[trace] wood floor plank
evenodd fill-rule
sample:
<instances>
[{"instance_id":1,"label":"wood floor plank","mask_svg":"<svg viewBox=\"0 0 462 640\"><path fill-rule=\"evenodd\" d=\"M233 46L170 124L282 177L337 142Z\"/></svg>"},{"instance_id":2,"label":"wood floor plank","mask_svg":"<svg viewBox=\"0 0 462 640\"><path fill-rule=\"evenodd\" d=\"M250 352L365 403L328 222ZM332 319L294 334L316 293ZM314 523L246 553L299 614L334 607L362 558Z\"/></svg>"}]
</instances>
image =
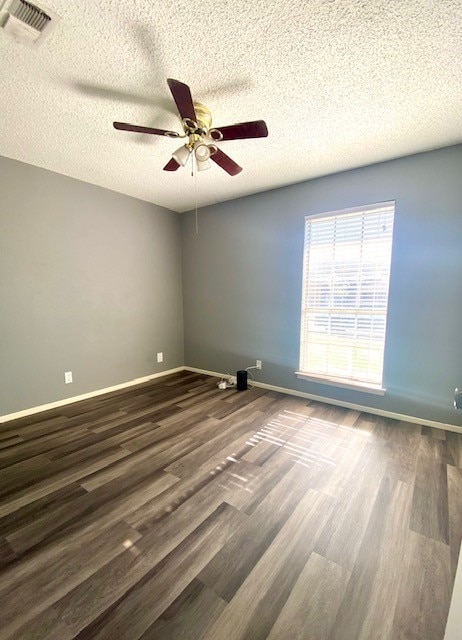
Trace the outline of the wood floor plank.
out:
<instances>
[{"instance_id":1,"label":"wood floor plank","mask_svg":"<svg viewBox=\"0 0 462 640\"><path fill-rule=\"evenodd\" d=\"M37 479L48 473L52 473L51 468L51 462L43 455L39 455L11 464L0 470L0 500L4 500L7 495L23 487L29 486L35 483Z\"/></svg>"},{"instance_id":2,"label":"wood floor plank","mask_svg":"<svg viewBox=\"0 0 462 640\"><path fill-rule=\"evenodd\" d=\"M285 451L279 450L267 463L262 465L259 469L255 469L252 475L249 475L247 483L240 489L227 496L226 501L232 505L250 515L258 506L264 498L290 469L294 466L295 462L292 457L285 453Z\"/></svg>"},{"instance_id":3,"label":"wood floor plank","mask_svg":"<svg viewBox=\"0 0 462 640\"><path fill-rule=\"evenodd\" d=\"M136 640L142 636L169 605L180 595L201 569L219 550L243 520L243 515L228 505L223 504L213 513L161 562L139 580L107 613L102 615L80 635L81 640L85 639L100 640L113 636L121 640ZM65 603L61 602L56 605L67 625L75 631L82 629L81 612L88 618L88 608L85 601L77 607L72 599L69 603L65 598ZM148 608L146 602L151 603Z\"/></svg>"},{"instance_id":4,"label":"wood floor plank","mask_svg":"<svg viewBox=\"0 0 462 640\"><path fill-rule=\"evenodd\" d=\"M448 482L448 498L449 520L449 539L451 563L451 587L454 583L454 581L460 553L462 537L462 469L451 466L447 466Z\"/></svg>"},{"instance_id":5,"label":"wood floor plank","mask_svg":"<svg viewBox=\"0 0 462 640\"><path fill-rule=\"evenodd\" d=\"M87 491L83 487L76 483L72 483L38 500L33 501L25 505L21 508L0 519L0 535L6 536L23 527L28 525L37 518L38 514L42 517L49 516L65 505L73 504L74 499L86 495Z\"/></svg>"},{"instance_id":6,"label":"wood floor plank","mask_svg":"<svg viewBox=\"0 0 462 640\"><path fill-rule=\"evenodd\" d=\"M271 492L265 496L248 520L246 526L237 531L223 548L199 574L198 579L213 590L226 601L230 601L287 520L309 488L309 478L300 466L294 465L281 479Z\"/></svg>"},{"instance_id":7,"label":"wood floor plank","mask_svg":"<svg viewBox=\"0 0 462 640\"><path fill-rule=\"evenodd\" d=\"M331 630L335 622L335 617L346 589L350 575L349 571L313 552L294 586L288 599L268 636L268 640L306 639L313 640L329 640ZM307 590L307 585L311 585Z\"/></svg>"},{"instance_id":8,"label":"wood floor plank","mask_svg":"<svg viewBox=\"0 0 462 640\"><path fill-rule=\"evenodd\" d=\"M207 415L222 420L233 415L237 418L239 416L246 413L249 407L255 411L266 406L267 402L266 398L267 390L259 388L252 388L246 393L235 391L232 392L233 395L219 404L212 405L207 411Z\"/></svg>"},{"instance_id":9,"label":"wood floor plank","mask_svg":"<svg viewBox=\"0 0 462 640\"><path fill-rule=\"evenodd\" d=\"M201 418L197 420L194 420L188 424L187 431L188 436L201 443L205 443L214 437L216 437L222 431L224 427L221 421L215 418L208 417L206 418Z\"/></svg>"},{"instance_id":10,"label":"wood floor plank","mask_svg":"<svg viewBox=\"0 0 462 640\"><path fill-rule=\"evenodd\" d=\"M90 427L91 432L99 433L110 432L110 434L122 433L129 428L140 425L153 424L152 421L147 419L144 414L141 416L135 416L132 414L128 414L124 412L120 412L117 418Z\"/></svg>"},{"instance_id":11,"label":"wood floor plank","mask_svg":"<svg viewBox=\"0 0 462 640\"><path fill-rule=\"evenodd\" d=\"M222 402L220 397L213 397L205 402L192 407L188 407L187 409L173 411L169 416L155 420L161 426L173 426L178 423L182 424L187 423L197 418L203 418L210 417L209 414L212 408L219 406Z\"/></svg>"},{"instance_id":12,"label":"wood floor plank","mask_svg":"<svg viewBox=\"0 0 462 640\"><path fill-rule=\"evenodd\" d=\"M399 583L397 605L390 639L395 640L443 640L444 633L450 602L450 553L448 545L414 532L410 530Z\"/></svg>"},{"instance_id":13,"label":"wood floor plank","mask_svg":"<svg viewBox=\"0 0 462 640\"><path fill-rule=\"evenodd\" d=\"M131 473L122 487L117 479L98 488L93 491L75 499L71 504L62 506L51 513L39 516L32 522L7 536L7 540L17 554L21 554L40 545L53 543L58 538L68 537L78 531L97 526L99 531L103 531L119 520L123 520L135 509L177 482L175 477L155 468L149 460L149 464L140 465L136 473Z\"/></svg>"},{"instance_id":14,"label":"wood floor plank","mask_svg":"<svg viewBox=\"0 0 462 640\"><path fill-rule=\"evenodd\" d=\"M232 495L246 489L247 485L252 483L258 470L249 464L237 459L238 460L227 461L227 465L222 465L220 470L213 473L208 470L197 471L189 477L182 479L176 484L135 510L126 517L127 522L137 529L142 532L150 530L153 525L175 511L183 504L209 484L215 483L222 499L231 505L233 504Z\"/></svg>"},{"instance_id":15,"label":"wood floor plank","mask_svg":"<svg viewBox=\"0 0 462 640\"><path fill-rule=\"evenodd\" d=\"M236 455L239 450L245 445L250 435L254 432L256 425L260 418L258 411L252 413L236 422L233 426L224 430L206 443L199 446L176 462L166 467L167 471L179 477L184 477L192 472L192 470L203 467L212 469L229 456ZM250 445L247 450L251 449Z\"/></svg>"},{"instance_id":16,"label":"wood floor plank","mask_svg":"<svg viewBox=\"0 0 462 640\"><path fill-rule=\"evenodd\" d=\"M48 435L36 436L5 449L0 450L0 468L4 468L35 456L41 455L69 442L80 441L83 435L88 435L88 432L80 426L65 430L55 431Z\"/></svg>"},{"instance_id":17,"label":"wood floor plank","mask_svg":"<svg viewBox=\"0 0 462 640\"><path fill-rule=\"evenodd\" d=\"M56 558L46 567L40 566L37 570L29 572L25 577L10 581L0 589L0 594L2 605L2 639L24 637L19 630L74 588L89 578L114 558L126 552L126 545L128 540L135 544L141 535L121 521L94 539L91 545L84 546L79 552L66 557ZM37 624L40 628L46 621L47 615L41 616ZM31 634L33 625L28 625Z\"/></svg>"},{"instance_id":18,"label":"wood floor plank","mask_svg":"<svg viewBox=\"0 0 462 640\"><path fill-rule=\"evenodd\" d=\"M332 510L333 500L328 496L309 490L267 550L226 608L204 636L204 640L215 640L219 637L224 640L243 640L249 638L253 640L262 640L266 638L287 600L315 545L317 539Z\"/></svg>"},{"instance_id":19,"label":"wood floor plank","mask_svg":"<svg viewBox=\"0 0 462 640\"><path fill-rule=\"evenodd\" d=\"M345 494L346 486L350 480L351 472L359 463L360 459L366 451L368 440L361 437L353 437L351 441L347 444L344 437L334 436L327 442L324 451L334 459L334 465L325 465L321 473L317 474L313 481L313 488L323 492L332 497L338 499Z\"/></svg>"},{"instance_id":20,"label":"wood floor plank","mask_svg":"<svg viewBox=\"0 0 462 640\"><path fill-rule=\"evenodd\" d=\"M275 454L279 451L279 445L273 443L268 441L261 441L258 445L253 447L249 452L245 454L244 459L249 462L259 466L263 465L266 462Z\"/></svg>"},{"instance_id":21,"label":"wood floor plank","mask_svg":"<svg viewBox=\"0 0 462 640\"><path fill-rule=\"evenodd\" d=\"M128 442L133 438L145 433L154 426L150 423L141 423L143 424L132 426L125 426L124 430L118 433L111 432L110 436L103 436L100 434L90 431L87 436L83 437L78 440L60 445L54 448L45 455L51 460L58 460L75 453L81 452L83 448L91 451L90 447L94 445L100 450L103 448L109 448L115 446L121 446Z\"/></svg>"},{"instance_id":22,"label":"wood floor plank","mask_svg":"<svg viewBox=\"0 0 462 640\"><path fill-rule=\"evenodd\" d=\"M12 438L17 438L21 437L17 435L15 430L11 426L10 428L4 431L0 431L0 443L6 440L6 441ZM9 424L7 423L0 423L0 427L3 424ZM10 425L13 423L9 423Z\"/></svg>"},{"instance_id":23,"label":"wood floor plank","mask_svg":"<svg viewBox=\"0 0 462 640\"><path fill-rule=\"evenodd\" d=\"M250 441L254 446L244 457L244 459L254 464L261 466L271 458L280 448L285 446L289 442L291 438L297 437L299 431L293 427L293 421L289 419L290 425L285 421L283 416L281 420L270 416L268 420L263 413L260 428L251 436Z\"/></svg>"},{"instance_id":24,"label":"wood floor plank","mask_svg":"<svg viewBox=\"0 0 462 640\"><path fill-rule=\"evenodd\" d=\"M373 637L379 640L393 640L391 629L393 624L393 616L396 606L400 583L402 566L405 559L412 500L412 486L397 480L384 476L382 480L375 504L366 530L343 598L329 640L368 640Z\"/></svg>"},{"instance_id":25,"label":"wood floor plank","mask_svg":"<svg viewBox=\"0 0 462 640\"><path fill-rule=\"evenodd\" d=\"M132 438L128 441L124 442L123 446L131 451L137 451L151 445L164 443L168 445L169 442L176 437L190 438L190 430L193 423L189 424L178 423L173 426L162 426L152 423L150 428L144 433Z\"/></svg>"},{"instance_id":26,"label":"wood floor plank","mask_svg":"<svg viewBox=\"0 0 462 640\"><path fill-rule=\"evenodd\" d=\"M197 640L203 636L211 625L223 611L226 604L222 599L195 578L180 595L157 619L141 636L140 640Z\"/></svg>"},{"instance_id":27,"label":"wood floor plank","mask_svg":"<svg viewBox=\"0 0 462 640\"><path fill-rule=\"evenodd\" d=\"M371 440L376 442L378 444L382 444L390 442L393 438L398 430L398 424L396 420L382 416L378 416L373 422L372 436ZM417 429L418 432L418 426Z\"/></svg>"},{"instance_id":28,"label":"wood floor plank","mask_svg":"<svg viewBox=\"0 0 462 640\"><path fill-rule=\"evenodd\" d=\"M100 396L92 399L86 403L77 403L70 405L61 408L61 412L65 416L67 420L66 424L79 425L93 424L101 419L106 419L108 414L108 404L111 401L103 396ZM113 412L114 408L110 410Z\"/></svg>"},{"instance_id":29,"label":"wood floor plank","mask_svg":"<svg viewBox=\"0 0 462 640\"><path fill-rule=\"evenodd\" d=\"M88 491L92 491L102 485L137 471L140 466L149 461L151 471L162 469L174 459L183 455L195 447L195 443L191 439L180 436L171 438L168 442L162 442L139 449L137 447L133 453L129 448L130 453L124 457L87 476L80 481L80 485Z\"/></svg>"},{"instance_id":30,"label":"wood floor plank","mask_svg":"<svg viewBox=\"0 0 462 640\"><path fill-rule=\"evenodd\" d=\"M122 554L106 564L92 577L91 585L84 583L78 586L56 605L67 625L77 633L93 622L137 584L211 515L217 510L222 503L220 492L215 485L208 485L202 490L195 494L172 514L158 523L132 547ZM178 596L181 590L173 596L171 601ZM165 603L162 610L169 604Z\"/></svg>"},{"instance_id":31,"label":"wood floor plank","mask_svg":"<svg viewBox=\"0 0 462 640\"><path fill-rule=\"evenodd\" d=\"M36 437L40 435L46 435L64 428L67 423L68 418L61 414L55 415L47 417L45 413L31 416L13 421L0 424L0 433L9 434L13 433L18 435L25 439L29 437Z\"/></svg>"},{"instance_id":32,"label":"wood floor plank","mask_svg":"<svg viewBox=\"0 0 462 640\"><path fill-rule=\"evenodd\" d=\"M430 440L422 438L415 478L414 493L410 527L413 531L448 544L449 540L449 519L447 473L445 464L437 459L432 455L428 456L428 449L425 440ZM442 445L447 444L440 440L434 440Z\"/></svg>"},{"instance_id":33,"label":"wood floor plank","mask_svg":"<svg viewBox=\"0 0 462 640\"><path fill-rule=\"evenodd\" d=\"M120 448L112 448L104 453L96 459L85 460L83 463L77 463L70 469L65 466L51 477L40 481L26 488L12 494L0 503L0 517L8 514L28 504L32 501L48 495L59 489L69 485L121 458L126 456L129 452Z\"/></svg>"},{"instance_id":34,"label":"wood floor plank","mask_svg":"<svg viewBox=\"0 0 462 640\"><path fill-rule=\"evenodd\" d=\"M184 384L185 381L189 382L193 382L199 380L210 380L210 377L203 374L192 371L183 371L172 375L171 374L167 376L162 379L164 384L168 387Z\"/></svg>"},{"instance_id":35,"label":"wood floor plank","mask_svg":"<svg viewBox=\"0 0 462 640\"><path fill-rule=\"evenodd\" d=\"M217 393L215 384L212 388L210 385L206 385L204 390L198 392L196 388L196 393L185 393L184 396L177 397L175 404L183 409L196 405L199 402L207 401L213 398L216 398Z\"/></svg>"},{"instance_id":36,"label":"wood floor plank","mask_svg":"<svg viewBox=\"0 0 462 640\"><path fill-rule=\"evenodd\" d=\"M355 410L346 413L338 423L325 425L313 416L308 421L294 436L293 441L301 443L308 447L315 454L320 452L329 457L333 464L324 464L313 480L313 487L337 499L341 497L350 478L351 472L358 463L370 439L370 434L362 429L357 429L356 426L361 417Z\"/></svg>"},{"instance_id":37,"label":"wood floor plank","mask_svg":"<svg viewBox=\"0 0 462 640\"><path fill-rule=\"evenodd\" d=\"M58 612L54 610L51 606L37 616L34 620L25 623L18 632L18 636L23 640L55 640L73 640L75 636L61 620Z\"/></svg>"},{"instance_id":38,"label":"wood floor plank","mask_svg":"<svg viewBox=\"0 0 462 640\"><path fill-rule=\"evenodd\" d=\"M112 425L108 423L98 426L93 429L95 431L105 431L110 429L115 433L119 433L123 432L123 425L127 426L127 427L150 422L155 424L167 418L175 415L178 410L173 401L159 405L154 404L146 408L133 410L128 413L123 419L119 419L118 425ZM116 426L117 430L113 428Z\"/></svg>"},{"instance_id":39,"label":"wood floor plank","mask_svg":"<svg viewBox=\"0 0 462 640\"><path fill-rule=\"evenodd\" d=\"M4 437L0 439L0 449L8 448L14 445L24 442L24 440L21 436L17 435L9 435L11 436Z\"/></svg>"},{"instance_id":40,"label":"wood floor plank","mask_svg":"<svg viewBox=\"0 0 462 640\"><path fill-rule=\"evenodd\" d=\"M177 485L163 492L158 499L151 500L149 515L144 514L140 521L138 510L125 519L136 529L142 533L147 544L154 541L158 544L166 538L165 543L170 550L169 546L176 538L179 542L187 535L217 508L225 499L230 492L222 480L227 471L223 470L220 474L199 473L177 490ZM234 468L235 463L230 462L229 466Z\"/></svg>"},{"instance_id":41,"label":"wood floor plank","mask_svg":"<svg viewBox=\"0 0 462 640\"><path fill-rule=\"evenodd\" d=\"M435 428L431 427L432 433L432 437L436 439L442 440L446 440L446 433L443 429Z\"/></svg>"},{"instance_id":42,"label":"wood floor plank","mask_svg":"<svg viewBox=\"0 0 462 640\"><path fill-rule=\"evenodd\" d=\"M454 464L454 461L450 452L447 441L443 441L438 439L423 437L419 443L419 450L418 452L419 460L426 461L429 463Z\"/></svg>"},{"instance_id":43,"label":"wood floor plank","mask_svg":"<svg viewBox=\"0 0 462 640\"><path fill-rule=\"evenodd\" d=\"M11 586L30 579L34 575L45 570L57 563L70 561L75 563L74 555L79 555L84 548L93 546L96 539L111 527L100 527L98 522L93 522L92 525L78 528L69 535L57 536L52 544L45 544L35 549L30 553L20 558L19 561L5 568L0 574L0 597L4 590L8 590ZM126 524L122 520L118 523Z\"/></svg>"},{"instance_id":44,"label":"wood floor plank","mask_svg":"<svg viewBox=\"0 0 462 640\"><path fill-rule=\"evenodd\" d=\"M446 432L446 440L448 452L451 460L447 463L454 465L459 468L462 468L462 434L451 432Z\"/></svg>"},{"instance_id":45,"label":"wood floor plank","mask_svg":"<svg viewBox=\"0 0 462 640\"><path fill-rule=\"evenodd\" d=\"M0 571L4 567L11 564L17 560L17 556L11 546L8 542L4 537L0 537Z\"/></svg>"},{"instance_id":46,"label":"wood floor plank","mask_svg":"<svg viewBox=\"0 0 462 640\"><path fill-rule=\"evenodd\" d=\"M74 417L68 418L64 428L67 430L71 427L77 426L90 431L94 430L98 427L116 421L120 418L126 417L127 414L119 409L115 410L115 408L108 403L103 405L104 407L104 411L98 411L97 416L88 417L87 414L82 414L85 416L78 415Z\"/></svg>"},{"instance_id":47,"label":"wood floor plank","mask_svg":"<svg viewBox=\"0 0 462 640\"><path fill-rule=\"evenodd\" d=\"M380 456L371 444L364 451L349 475L344 490L337 503L330 518L325 527L315 548L317 553L352 571L382 480L386 464L386 459Z\"/></svg>"},{"instance_id":48,"label":"wood floor plank","mask_svg":"<svg viewBox=\"0 0 462 640\"><path fill-rule=\"evenodd\" d=\"M165 490L133 511L128 515L125 518L128 523L139 531L145 531L151 529L154 524L176 510L180 506L188 499L214 480L209 473L200 473L184 479L179 479L175 485Z\"/></svg>"},{"instance_id":49,"label":"wood floor plank","mask_svg":"<svg viewBox=\"0 0 462 640\"><path fill-rule=\"evenodd\" d=\"M409 423L402 422L398 422L394 428L389 428L390 436L386 444L384 452L389 458L386 474L399 480L412 484L415 478L417 462L421 437L419 425L413 425Z\"/></svg>"}]
</instances>

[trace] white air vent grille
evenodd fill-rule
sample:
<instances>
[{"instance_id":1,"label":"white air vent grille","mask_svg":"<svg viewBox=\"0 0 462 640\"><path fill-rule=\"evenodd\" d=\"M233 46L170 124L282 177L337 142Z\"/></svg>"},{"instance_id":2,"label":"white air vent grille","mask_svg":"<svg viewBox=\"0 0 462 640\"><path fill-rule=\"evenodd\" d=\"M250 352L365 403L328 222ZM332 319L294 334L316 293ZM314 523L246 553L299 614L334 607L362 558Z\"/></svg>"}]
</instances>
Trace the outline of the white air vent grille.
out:
<instances>
[{"instance_id":1,"label":"white air vent grille","mask_svg":"<svg viewBox=\"0 0 462 640\"><path fill-rule=\"evenodd\" d=\"M5 34L26 45L35 48L41 45L54 29L60 17L52 11L45 7L40 7L26 0L9 0L0 9L0 25L3 29Z\"/></svg>"},{"instance_id":2,"label":"white air vent grille","mask_svg":"<svg viewBox=\"0 0 462 640\"><path fill-rule=\"evenodd\" d=\"M24 0L15 0L9 10L10 15L11 15L38 31L42 32L47 25L51 20L51 16L47 15L44 11L32 4Z\"/></svg>"}]
</instances>

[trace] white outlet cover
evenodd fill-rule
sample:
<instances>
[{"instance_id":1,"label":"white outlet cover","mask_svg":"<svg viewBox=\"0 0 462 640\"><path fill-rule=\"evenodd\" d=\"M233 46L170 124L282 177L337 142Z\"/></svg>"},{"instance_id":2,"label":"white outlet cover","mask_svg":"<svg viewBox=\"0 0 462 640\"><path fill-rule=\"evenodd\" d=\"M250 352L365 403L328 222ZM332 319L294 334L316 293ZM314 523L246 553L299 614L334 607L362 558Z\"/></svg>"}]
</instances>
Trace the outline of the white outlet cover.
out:
<instances>
[{"instance_id":1,"label":"white outlet cover","mask_svg":"<svg viewBox=\"0 0 462 640\"><path fill-rule=\"evenodd\" d=\"M73 375L71 371L67 372L66 371L64 375L65 377L65 383L68 384L73 382Z\"/></svg>"},{"instance_id":2,"label":"white outlet cover","mask_svg":"<svg viewBox=\"0 0 462 640\"><path fill-rule=\"evenodd\" d=\"M163 352L159 352L158 354L157 352L157 361L158 363L162 363L163 361Z\"/></svg>"}]
</instances>

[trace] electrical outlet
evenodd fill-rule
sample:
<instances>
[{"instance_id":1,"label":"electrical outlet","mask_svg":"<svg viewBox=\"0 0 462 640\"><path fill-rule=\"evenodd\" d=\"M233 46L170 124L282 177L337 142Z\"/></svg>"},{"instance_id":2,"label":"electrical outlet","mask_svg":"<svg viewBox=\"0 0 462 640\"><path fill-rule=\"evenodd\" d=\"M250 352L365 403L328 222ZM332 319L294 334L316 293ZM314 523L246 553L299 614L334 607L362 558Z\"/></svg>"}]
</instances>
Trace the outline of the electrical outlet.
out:
<instances>
[{"instance_id":1,"label":"electrical outlet","mask_svg":"<svg viewBox=\"0 0 462 640\"><path fill-rule=\"evenodd\" d=\"M261 370L262 366L262 361L260 360L256 360L256 368Z\"/></svg>"},{"instance_id":2,"label":"electrical outlet","mask_svg":"<svg viewBox=\"0 0 462 640\"><path fill-rule=\"evenodd\" d=\"M64 373L65 381L66 384L72 383L73 381L73 376L72 371L69 371Z\"/></svg>"},{"instance_id":3,"label":"electrical outlet","mask_svg":"<svg viewBox=\"0 0 462 640\"><path fill-rule=\"evenodd\" d=\"M162 363L163 361L163 352L158 352L157 355L157 361L158 363Z\"/></svg>"}]
</instances>

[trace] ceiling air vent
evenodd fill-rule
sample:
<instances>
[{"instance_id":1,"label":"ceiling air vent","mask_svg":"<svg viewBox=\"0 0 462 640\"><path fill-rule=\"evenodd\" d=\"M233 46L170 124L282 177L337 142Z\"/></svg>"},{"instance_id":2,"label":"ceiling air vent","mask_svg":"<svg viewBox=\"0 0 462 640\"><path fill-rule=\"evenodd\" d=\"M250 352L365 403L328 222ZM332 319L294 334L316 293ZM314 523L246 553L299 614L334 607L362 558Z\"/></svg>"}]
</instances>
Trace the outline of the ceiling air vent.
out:
<instances>
[{"instance_id":1,"label":"ceiling air vent","mask_svg":"<svg viewBox=\"0 0 462 640\"><path fill-rule=\"evenodd\" d=\"M44 7L40 7L25 0L12 0L11 2L7 2L2 9L2 20L1 25L6 34L29 46L38 47L50 34L59 19L58 15Z\"/></svg>"}]
</instances>

